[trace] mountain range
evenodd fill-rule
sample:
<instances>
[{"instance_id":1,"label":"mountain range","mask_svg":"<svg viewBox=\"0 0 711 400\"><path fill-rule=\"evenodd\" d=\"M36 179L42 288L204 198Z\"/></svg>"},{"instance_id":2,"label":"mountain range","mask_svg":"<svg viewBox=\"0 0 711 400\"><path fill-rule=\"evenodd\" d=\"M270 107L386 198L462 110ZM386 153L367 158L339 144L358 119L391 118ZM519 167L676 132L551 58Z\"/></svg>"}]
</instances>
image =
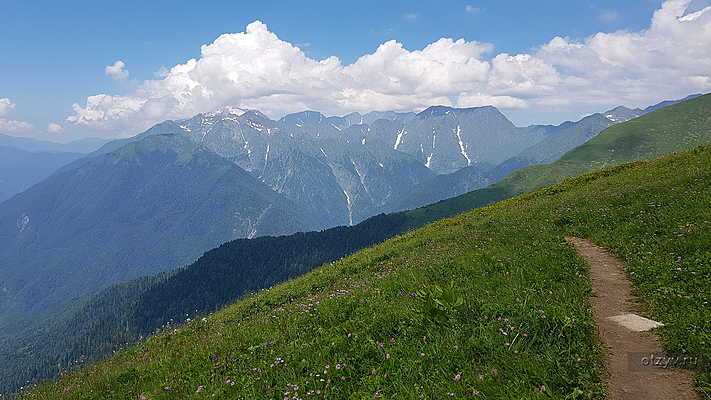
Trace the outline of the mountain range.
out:
<instances>
[{"instance_id":1,"label":"mountain range","mask_svg":"<svg viewBox=\"0 0 711 400\"><path fill-rule=\"evenodd\" d=\"M40 152L28 151L12 147L0 145L0 203L18 193L22 192L30 187L46 178L59 168L83 156L83 154L66 152Z\"/></svg>"},{"instance_id":2,"label":"mountain range","mask_svg":"<svg viewBox=\"0 0 711 400\"><path fill-rule=\"evenodd\" d=\"M469 192L497 182L512 172L527 166L546 164L556 161L568 151L585 143L610 126L631 120L651 112L668 106L699 97L698 93L679 100L665 101L643 109L620 106L605 112L589 115L576 122L567 121L559 125L541 125L522 128L542 135L543 139L497 165L477 165L464 167L452 173L439 175L418 185L409 192L400 194L387 211L398 211L412 209Z\"/></svg>"},{"instance_id":3,"label":"mountain range","mask_svg":"<svg viewBox=\"0 0 711 400\"><path fill-rule=\"evenodd\" d=\"M435 105L418 113L377 112L330 118L312 110L289 115L276 121L255 110L243 110L229 107L183 120L163 122L134 137L109 142L96 151L65 166L40 183L0 204L0 257L4 274L0 281L0 327L23 326L23 321L68 303L71 299L144 275L167 271L194 261L207 250L229 240L305 232L358 223L376 214L421 206L494 183L513 169L549 161L612 125L645 113L622 107L557 126L516 127L494 106L460 109Z\"/></svg>"},{"instance_id":4,"label":"mountain range","mask_svg":"<svg viewBox=\"0 0 711 400\"><path fill-rule=\"evenodd\" d=\"M89 153L96 150L111 140L99 138L88 138L80 139L64 143L55 142L30 138L12 136L3 134L0 134L0 146L10 147L31 152L69 153Z\"/></svg>"},{"instance_id":5,"label":"mountain range","mask_svg":"<svg viewBox=\"0 0 711 400\"><path fill-rule=\"evenodd\" d=\"M8 364L14 363L14 367L8 371L7 381L20 382L27 376L40 377L57 372L54 366L68 365L79 359L92 359L139 339L170 322L182 322L187 318L213 311L236 300L248 292L262 289L304 273L318 266L425 224L548 185L593 169L659 156L711 142L711 95L706 95L611 127L550 165L532 166L513 173L495 185L412 211L374 217L354 226L296 235L232 241L206 253L193 264L175 271L139 279L78 300L62 312L30 325L28 329L4 340L0 354ZM195 144L181 136L155 132L147 136L155 140L167 140ZM68 332L78 332L58 347L53 337L66 337ZM194 154L187 150L182 156ZM131 144L142 143L146 138Z\"/></svg>"}]
</instances>

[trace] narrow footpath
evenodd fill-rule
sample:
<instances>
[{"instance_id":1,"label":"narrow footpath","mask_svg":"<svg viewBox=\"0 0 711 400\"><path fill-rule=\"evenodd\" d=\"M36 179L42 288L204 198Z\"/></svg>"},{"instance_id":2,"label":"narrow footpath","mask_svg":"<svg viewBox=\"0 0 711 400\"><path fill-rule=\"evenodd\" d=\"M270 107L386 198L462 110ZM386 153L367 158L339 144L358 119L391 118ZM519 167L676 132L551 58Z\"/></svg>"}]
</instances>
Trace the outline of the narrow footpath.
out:
<instances>
[{"instance_id":1,"label":"narrow footpath","mask_svg":"<svg viewBox=\"0 0 711 400\"><path fill-rule=\"evenodd\" d=\"M674 400L689 400L700 399L694 388L694 379L691 371L654 366L655 362L668 362L664 359L663 350L658 337L648 330L662 325L661 323L636 315L634 299L632 295L632 286L624 271L624 265L604 249L584 239L567 237L566 239L589 265L592 284L596 296L590 299L595 319L598 326L600 338L607 350L607 374L605 380L610 400L651 400L655 399Z\"/></svg>"}]
</instances>

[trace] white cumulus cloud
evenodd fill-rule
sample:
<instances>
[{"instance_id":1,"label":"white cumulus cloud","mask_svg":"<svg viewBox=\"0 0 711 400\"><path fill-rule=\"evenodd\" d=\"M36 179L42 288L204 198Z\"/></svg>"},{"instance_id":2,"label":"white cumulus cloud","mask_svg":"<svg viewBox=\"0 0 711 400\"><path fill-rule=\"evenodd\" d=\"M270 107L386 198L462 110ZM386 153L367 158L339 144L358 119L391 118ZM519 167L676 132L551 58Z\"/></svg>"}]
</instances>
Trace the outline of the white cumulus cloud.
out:
<instances>
[{"instance_id":1,"label":"white cumulus cloud","mask_svg":"<svg viewBox=\"0 0 711 400\"><path fill-rule=\"evenodd\" d=\"M220 35L214 42L201 47L200 56L164 70L158 79L145 81L136 90L123 95L101 94L88 97L85 102L73 106L74 114L67 118L67 122L134 134L161 120L184 118L225 105L258 109L273 117L305 109L316 109L333 115L356 111L383 110L414 110L437 104L460 106L494 105L503 108L526 108L576 114L587 107L621 104L632 106L647 105L664 98L676 98L690 93L711 91L711 8L686 13L691 0L668 0L655 12L648 29L641 31L601 32L581 40L556 37L528 53L514 54L494 53L490 44L460 39L442 38L420 49L408 49L394 40L383 43L372 53L363 55L350 65L343 65L336 56L319 60L311 58L295 45L282 40L259 20L249 24L244 32ZM122 72L124 65L114 64Z\"/></svg>"},{"instance_id":2,"label":"white cumulus cloud","mask_svg":"<svg viewBox=\"0 0 711 400\"><path fill-rule=\"evenodd\" d=\"M12 133L26 131L32 128L31 124L27 122L4 118L6 116L13 110L15 109L16 105L8 98L0 98L0 133Z\"/></svg>"},{"instance_id":3,"label":"white cumulus cloud","mask_svg":"<svg viewBox=\"0 0 711 400\"><path fill-rule=\"evenodd\" d=\"M125 69L126 65L123 61L119 60L110 65L105 67L105 74L116 80L120 80L127 79L129 75L129 71Z\"/></svg>"},{"instance_id":4,"label":"white cumulus cloud","mask_svg":"<svg viewBox=\"0 0 711 400\"><path fill-rule=\"evenodd\" d=\"M12 110L15 108L15 104L8 98L0 98L0 117L7 115Z\"/></svg>"}]
</instances>

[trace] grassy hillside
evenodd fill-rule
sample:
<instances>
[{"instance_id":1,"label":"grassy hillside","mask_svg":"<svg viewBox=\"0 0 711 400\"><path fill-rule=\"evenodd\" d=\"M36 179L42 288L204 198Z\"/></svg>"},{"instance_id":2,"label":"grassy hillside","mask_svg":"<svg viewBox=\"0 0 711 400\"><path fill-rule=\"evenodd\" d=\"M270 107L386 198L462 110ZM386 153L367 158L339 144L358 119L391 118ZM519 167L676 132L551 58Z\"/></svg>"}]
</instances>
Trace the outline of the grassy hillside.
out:
<instances>
[{"instance_id":1,"label":"grassy hillside","mask_svg":"<svg viewBox=\"0 0 711 400\"><path fill-rule=\"evenodd\" d=\"M616 125L606 130L604 135L599 136L565 154L560 160L560 164L584 165L589 168L597 169L650 157L659 157L682 148L689 148L708 143L711 136L711 93L654 112L627 122L623 124Z\"/></svg>"},{"instance_id":2,"label":"grassy hillside","mask_svg":"<svg viewBox=\"0 0 711 400\"><path fill-rule=\"evenodd\" d=\"M152 338L145 343L22 395L24 399L204 398L381 398L459 397L518 398L592 398L600 395L600 354L587 298L591 293L585 265L563 241L563 235L583 236L607 247L625 262L648 314L666 324L660 331L667 350L698 356L708 349L711 338L711 314L709 302L711 239L711 147L702 147L651 162L640 162L588 174L545 189L429 225L247 298L217 313ZM700 390L711 391L709 373L699 375Z\"/></svg>"}]
</instances>

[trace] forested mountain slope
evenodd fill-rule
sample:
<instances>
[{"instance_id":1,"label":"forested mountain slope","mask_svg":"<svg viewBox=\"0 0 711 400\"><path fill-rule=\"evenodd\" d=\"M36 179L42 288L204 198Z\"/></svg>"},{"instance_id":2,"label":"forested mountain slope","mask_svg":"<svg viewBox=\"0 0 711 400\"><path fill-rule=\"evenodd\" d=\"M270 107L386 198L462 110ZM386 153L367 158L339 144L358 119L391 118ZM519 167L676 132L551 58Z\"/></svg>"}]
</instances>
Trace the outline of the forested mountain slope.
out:
<instances>
[{"instance_id":1,"label":"forested mountain slope","mask_svg":"<svg viewBox=\"0 0 711 400\"><path fill-rule=\"evenodd\" d=\"M112 284L171 269L194 260L207 249L215 247L227 240L247 236L288 234L310 228L293 204L235 165L210 152L203 151L186 139L172 135L157 135L130 143L115 151L85 160L70 168L64 168L50 178L5 202L0 206L0 255L2 274L0 278L0 325L6 333L10 325L55 309L72 299L106 287Z\"/></svg>"}]
</instances>

